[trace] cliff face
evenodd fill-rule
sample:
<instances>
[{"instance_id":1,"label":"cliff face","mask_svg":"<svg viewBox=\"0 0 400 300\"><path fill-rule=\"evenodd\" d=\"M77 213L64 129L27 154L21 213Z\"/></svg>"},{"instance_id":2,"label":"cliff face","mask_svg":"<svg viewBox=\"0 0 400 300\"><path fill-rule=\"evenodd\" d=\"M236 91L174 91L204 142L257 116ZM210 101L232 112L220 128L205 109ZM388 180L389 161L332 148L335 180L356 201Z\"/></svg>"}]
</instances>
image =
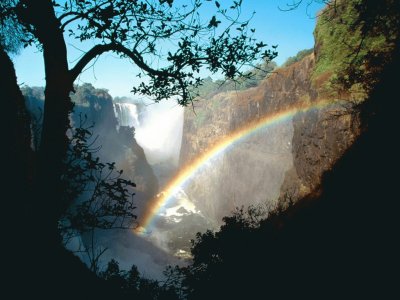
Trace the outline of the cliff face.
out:
<instances>
[{"instance_id":1,"label":"cliff face","mask_svg":"<svg viewBox=\"0 0 400 300\"><path fill-rule=\"evenodd\" d=\"M320 183L322 174L331 168L336 161L340 158L345 151L352 144L359 133L358 126L358 119L357 115L352 114L346 106L342 106L338 104L329 109L317 110L299 114L294 117L293 122L294 132L292 142L293 164L293 169L288 171L284 184L281 189L283 196L287 196L292 197L295 201L309 193L313 192L318 193L318 187Z\"/></svg>"},{"instance_id":2,"label":"cliff face","mask_svg":"<svg viewBox=\"0 0 400 300\"><path fill-rule=\"evenodd\" d=\"M222 216L229 214L236 206L264 203L274 206L279 201L293 201L313 191L318 187L322 173L331 168L333 164L353 142L358 133L357 125L357 116L351 114L347 105L341 104L333 105L328 107L297 114L287 122L269 127L234 145L233 149L227 151L210 166L202 169L186 189L189 196L196 204L203 214L219 222ZM255 88L218 94L210 99L203 99L196 103L194 115L193 110L186 110L181 152L181 166L183 166L205 151L222 137L228 135L236 129L251 121L298 104L311 104L324 100L312 80L312 76L315 65L315 54L310 54L300 61L284 68L278 69Z\"/></svg>"},{"instance_id":3,"label":"cliff face","mask_svg":"<svg viewBox=\"0 0 400 300\"><path fill-rule=\"evenodd\" d=\"M84 126L94 124L93 131L93 135L98 137L96 145L100 145L100 149L98 153L103 162L115 162L118 169L124 170L124 176L132 180L136 185L135 198L139 207L143 206L143 203L154 197L158 192L158 182L146 158L143 150L140 145L136 142L134 134L134 128L121 125L130 125L122 123L126 120L120 119L118 114L116 115L112 98L104 89L96 89L89 84L84 84L76 89L76 93L72 98L76 104L72 116L73 125L78 126L81 116L87 116L87 120ZM124 108L129 110L129 106Z\"/></svg>"},{"instance_id":4,"label":"cliff face","mask_svg":"<svg viewBox=\"0 0 400 300\"><path fill-rule=\"evenodd\" d=\"M104 162L116 162L117 169L124 169L124 176L136 183L136 200L142 207L142 203L154 197L158 192L158 182L149 163L148 163L143 150L137 143L134 136L134 128L126 126L118 126L125 120L119 120L115 115L112 98L105 89L95 89L91 84L85 84L76 87L76 93L72 94L71 98L75 105L73 112L70 117L71 121L71 126L76 127L81 126L85 128L90 128L95 139L93 147L99 149L94 153ZM25 98L27 107L33 120L32 133L32 145L34 148L38 147L40 136L40 131L44 101L43 94L44 89L39 87L25 87L23 91Z\"/></svg>"}]
</instances>

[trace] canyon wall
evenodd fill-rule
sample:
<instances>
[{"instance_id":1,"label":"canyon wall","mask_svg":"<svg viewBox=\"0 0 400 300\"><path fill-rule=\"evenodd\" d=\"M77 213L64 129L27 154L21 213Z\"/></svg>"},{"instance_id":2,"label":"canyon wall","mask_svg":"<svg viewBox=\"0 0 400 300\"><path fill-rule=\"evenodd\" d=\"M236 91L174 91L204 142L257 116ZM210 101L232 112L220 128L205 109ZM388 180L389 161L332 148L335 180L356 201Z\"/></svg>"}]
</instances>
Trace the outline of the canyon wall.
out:
<instances>
[{"instance_id":1,"label":"canyon wall","mask_svg":"<svg viewBox=\"0 0 400 300\"><path fill-rule=\"evenodd\" d=\"M322 101L332 102L329 106L298 113L284 122L266 127L235 144L207 167L202 168L185 190L203 214L219 223L222 217L228 214L237 207L263 203L272 208L279 202L295 201L305 195L316 191L323 172L331 168L334 163L353 142L358 133L357 115L352 114L348 101L337 101L326 97L312 79L318 53L314 52L300 61L274 71L256 87L242 91L232 91L218 94L208 99L201 99L195 103L194 110L186 109L180 161L182 167L206 151L221 139L246 124L266 116L294 107L306 105L312 106Z\"/></svg>"},{"instance_id":2,"label":"canyon wall","mask_svg":"<svg viewBox=\"0 0 400 300\"><path fill-rule=\"evenodd\" d=\"M76 87L76 92L70 96L74 104L74 108L73 112L70 116L71 122L71 126L87 128L92 132L92 139L88 142L93 143L92 148L95 150L94 155L100 157L102 162L116 162L117 169L123 169L124 173L124 177L129 179L136 183L135 196L138 207L142 207L148 199L152 199L158 192L158 181L153 171L146 158L143 150L137 142L134 136L134 128L129 126L135 125L127 119L128 112L122 111L122 109L133 110L130 105L124 103L117 105L117 109L115 109L112 98L105 89L94 88L91 84L85 84ZM26 104L33 120L32 131L32 143L34 148L38 146L40 137L40 131L43 113L43 109L44 99L43 95L44 89L41 87L26 87L22 90L26 100Z\"/></svg>"}]
</instances>

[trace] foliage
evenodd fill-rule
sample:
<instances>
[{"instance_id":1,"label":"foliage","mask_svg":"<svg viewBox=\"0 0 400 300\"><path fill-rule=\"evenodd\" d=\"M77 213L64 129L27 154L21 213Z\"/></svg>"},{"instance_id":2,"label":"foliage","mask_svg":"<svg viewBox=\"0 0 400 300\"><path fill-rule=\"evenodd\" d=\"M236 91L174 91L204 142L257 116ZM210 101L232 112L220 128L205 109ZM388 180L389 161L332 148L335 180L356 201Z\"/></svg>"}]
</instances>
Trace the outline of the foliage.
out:
<instances>
[{"instance_id":1,"label":"foliage","mask_svg":"<svg viewBox=\"0 0 400 300\"><path fill-rule=\"evenodd\" d=\"M255 30L248 27L249 20L240 21L241 1L233 1L225 7L218 2L195 0L188 4L180 5L172 1L132 1L128 0L106 1L75 1L54 1L52 6L60 23L60 29L79 41L96 40L98 44L87 52L70 71L71 78L75 79L92 59L105 52L112 51L128 58L139 67L138 78L147 77L134 87L133 92L148 96L157 101L177 96L180 104L185 105L193 99L189 86L198 86L203 82L199 74L202 69L206 68L213 74L220 72L230 80L243 75L242 67L251 64L260 57L268 61L277 55L275 49L265 49L266 44L255 40L253 36ZM30 2L26 0L17 4L14 11L19 23L23 25L28 37L24 40L26 44L39 44L43 42L35 29L37 21L30 16ZM217 12L207 21L201 18L202 9L212 9ZM166 47L157 47L161 44Z\"/></svg>"},{"instance_id":2,"label":"foliage","mask_svg":"<svg viewBox=\"0 0 400 300\"><path fill-rule=\"evenodd\" d=\"M22 45L21 40L24 34L22 28L18 22L14 14L11 13L11 8L16 5L17 0L2 0L0 3L0 44L6 52L16 54L19 50Z\"/></svg>"},{"instance_id":3,"label":"foliage","mask_svg":"<svg viewBox=\"0 0 400 300\"><path fill-rule=\"evenodd\" d=\"M70 138L68 158L65 162L65 170L63 174L63 205L68 208L59 225L62 232L64 244L70 249L86 258L90 269L97 274L100 269L100 258L107 249L98 245L96 236L99 229L107 229L121 227L121 218L126 217L124 228L130 228L134 226L133 203L133 183L127 184L129 194L118 196L115 192L121 191L124 179L113 163L102 163L96 155L106 159L100 152L100 147L95 147L94 144L104 144L104 138L108 135L117 136L115 116L113 112L111 96L103 89L96 89L90 84L75 86L75 92L71 97L75 105L70 118L77 128L70 128L69 134ZM38 150L43 119L44 97L44 88L23 86L22 91L25 97L25 102L31 117L32 144L34 151ZM72 237L84 235L84 243L76 247L69 243ZM114 199L111 197L105 198L107 190L113 194ZM96 126L87 126L83 124L96 123ZM115 149L112 149L113 154L118 156ZM101 150L107 149L107 144ZM109 217L103 217L108 213ZM131 140L132 136L126 139Z\"/></svg>"},{"instance_id":4,"label":"foliage","mask_svg":"<svg viewBox=\"0 0 400 300\"><path fill-rule=\"evenodd\" d=\"M283 63L282 67L286 67L291 65L301 60L308 55L312 53L313 53L314 49L312 48L310 49L305 49L298 52L295 56L291 57L290 57Z\"/></svg>"},{"instance_id":5,"label":"foliage","mask_svg":"<svg viewBox=\"0 0 400 300\"><path fill-rule=\"evenodd\" d=\"M100 148L94 146L98 139L93 137L94 130L102 132L101 122L108 122L105 127L115 130L112 134L116 134L114 120L106 117L103 110L113 112L112 108L101 109L112 104L111 98L105 89L96 89L90 84L75 86L75 92L71 97L76 106L71 117L79 127L70 127L70 138L68 154L64 163L65 169L63 176L63 190L64 206L69 207L60 224L65 239L68 240L71 236L93 230L94 228L104 229L120 227L130 228L135 217L133 213L133 188L135 184L122 177L122 170L117 170L114 163L104 163L95 155ZM38 150L42 122L44 102L44 88L24 86L22 90L31 118L31 127L34 150ZM84 126L89 122L99 122L96 126ZM90 116L79 114L82 110L86 113L90 113Z\"/></svg>"},{"instance_id":6,"label":"foliage","mask_svg":"<svg viewBox=\"0 0 400 300\"><path fill-rule=\"evenodd\" d=\"M322 90L334 97L338 94L337 90L351 92L357 101L365 97L365 92L371 89L376 83L377 76L390 59L390 55L397 37L395 30L399 25L398 16L399 4L394 1L388 0L380 4L370 1L351 0L353 1L335 1L335 6L327 7L319 17L315 32L317 49L316 64L313 75L314 82L319 88L322 84Z\"/></svg>"},{"instance_id":7,"label":"foliage","mask_svg":"<svg viewBox=\"0 0 400 300\"><path fill-rule=\"evenodd\" d=\"M183 267L168 267L165 271L166 280L164 285L175 292L179 297L179 299L204 299L204 297L223 298L228 298L234 295L236 290L243 287L239 280L244 275L239 273L241 262L248 262L242 257L237 256L238 252L242 255L248 254L245 248L253 247L257 237L256 234L260 229L260 224L268 216L269 210L266 206L260 205L245 208L237 208L235 212L223 219L224 223L221 227L219 231L215 232L208 230L204 233L197 233L196 237L192 242L192 247L191 251L193 259L190 265ZM238 286L232 289L232 284L239 283ZM236 275L237 279L230 282L229 279L234 278Z\"/></svg>"},{"instance_id":8,"label":"foliage","mask_svg":"<svg viewBox=\"0 0 400 300\"><path fill-rule=\"evenodd\" d=\"M183 276L181 281L188 299L266 299L323 298L327 295L334 298L353 297L389 297L397 291L397 281L393 280L391 270L394 262L398 260L397 238L399 226L397 193L397 179L388 174L388 166L392 166L394 154L388 156L389 147L381 146L397 133L396 104L392 96L398 90L399 48L393 54L393 64L388 64L370 98L360 107L368 113L369 128L363 134L335 165L333 169L324 174L320 191L292 204L291 192L284 196L288 206L278 207L277 211L255 223L241 212L226 219L220 231L198 234L193 244L193 264L178 270L176 277ZM378 203L386 208L384 214L377 210Z\"/></svg>"},{"instance_id":9,"label":"foliage","mask_svg":"<svg viewBox=\"0 0 400 300\"><path fill-rule=\"evenodd\" d=\"M76 104L82 105L85 106L94 106L96 102L97 103L101 101L103 102L112 100L111 96L108 94L108 90L106 89L97 88L93 87L93 85L89 83L85 83L81 85L78 85L74 87L75 91L71 96L71 100Z\"/></svg>"},{"instance_id":10,"label":"foliage","mask_svg":"<svg viewBox=\"0 0 400 300\"><path fill-rule=\"evenodd\" d=\"M65 207L69 208L66 212L60 224L66 238L77 233L81 234L96 228L102 229L121 228L132 228L133 220L137 217L132 213L135 208L133 201L133 191L134 183L122 177L123 170L116 170L115 163L102 163L99 158L94 155L98 149L92 147L95 141L89 142L93 138L90 129L81 126L77 128L71 128L70 146L65 164L65 171L62 178L64 185L64 192L63 199Z\"/></svg>"},{"instance_id":11,"label":"foliage","mask_svg":"<svg viewBox=\"0 0 400 300\"><path fill-rule=\"evenodd\" d=\"M252 244L237 244L236 241L241 241L247 235L251 235L260 230L260 224L268 216L268 209L264 206L261 205L257 206L252 206L247 209L239 208L230 216L224 218L224 224L218 232L207 231L196 235L196 239L192 241L192 249L193 261L188 267L168 266L164 272L164 279L161 281L151 280L143 278L135 266L128 271L121 270L117 261L113 259L109 262L105 270L99 273L100 277L117 286L128 296L135 296L141 299L198 299L200 288L203 292L207 291L208 295L214 298L219 295L225 297L231 293L225 290L226 294L219 294L219 290L224 288L218 286L224 282L220 282L218 266L226 266L227 263L233 263L227 257L232 245L233 253L239 251ZM212 281L217 278L219 281Z\"/></svg>"},{"instance_id":12,"label":"foliage","mask_svg":"<svg viewBox=\"0 0 400 300\"><path fill-rule=\"evenodd\" d=\"M222 79L214 80L210 77L206 77L198 87L192 88L195 94L203 98L209 98L218 93L223 92L235 90L244 90L256 86L272 72L276 67L276 63L272 61L266 61L261 64L256 66L249 71L244 72L241 77L238 78L221 80Z\"/></svg>"},{"instance_id":13,"label":"foliage","mask_svg":"<svg viewBox=\"0 0 400 300\"><path fill-rule=\"evenodd\" d=\"M175 291L167 286L179 289L191 299L258 299L250 294L255 291L263 292L262 296L283 299L288 292L294 298L303 294L308 298L315 298L309 292L314 292L319 299L328 295L334 298L372 296L383 298L391 292L397 291L397 281L392 277L394 264L398 259L396 238L398 229L396 177L390 176L386 167L394 164L395 147L381 147L395 136L397 111L391 101L398 85L398 56L395 56L397 63L386 77L387 82L373 95L385 113L376 114L379 118L374 120L368 134L356 144L324 179L324 194L317 199L305 199L297 206L297 210L290 209L277 218L273 215L266 220L256 223L241 215L228 218L220 233L208 232L199 236L193 244L196 263L182 269L169 269L170 277L164 291ZM43 213L26 219L27 209L9 209L9 203L24 200L25 192L10 201L6 201L6 211L12 215L11 224L21 232L31 227L40 234L27 234L23 240L13 232L9 261L22 268L13 267L9 277L21 278L21 274L29 280L12 285L14 294L23 288L30 293L29 297L39 295L46 298L54 288L65 297L81 292L74 284L91 289L78 271L83 269L71 267L67 273L63 267L75 266L72 259L61 260L57 249L49 239L55 236L45 231L52 223L40 218L54 215L52 208L44 209L48 203L39 198L31 197ZM352 24L360 29L361 37L365 36L364 30L377 38L377 43L382 46L382 33L388 44L397 38L398 27L398 11L399 1L383 1L359 1L359 18ZM126 279L134 292L138 286L150 297L155 298L162 295L154 281L138 280L139 274L134 267L128 277L119 268L118 263L112 262L104 273L106 280L114 280L124 286ZM21 21L31 33L40 32L40 24L30 22L29 18L47 21L36 14L48 1L21 1L18 14ZM355 74L364 67L371 72L369 76L380 70L379 62L387 62L386 51L378 53L374 51L364 54L364 60L349 66L356 66L351 74ZM328 57L321 56L322 61L317 61L324 72L346 70L333 61L329 67ZM102 25L109 25L101 6L88 12L94 14L93 20L103 19ZM12 189L25 189L18 177L11 176L18 185L12 185ZM72 13L66 17L90 21L89 15L77 16ZM97 164L96 159L83 156L82 161ZM217 18L210 21L211 28L219 24ZM382 212L376 209L381 201L385 208ZM341 44L335 49L332 45L331 50L341 53ZM85 61L81 62L74 71L75 76ZM98 1L78 1L98 5ZM351 85L354 78L343 78ZM38 245L27 250L26 245ZM16 212L20 218L15 222ZM111 49L104 46L96 49ZM103 170L110 171L105 164ZM361 47L356 56L363 52ZM93 27L102 28L95 23ZM354 76L357 81L362 77ZM52 178L47 174L46 179Z\"/></svg>"},{"instance_id":14,"label":"foliage","mask_svg":"<svg viewBox=\"0 0 400 300\"><path fill-rule=\"evenodd\" d=\"M155 280L145 278L141 275L136 266L133 265L129 271L120 270L119 264L116 260L112 259L108 264L105 270L99 273L99 277L119 288L128 299L133 298L154 300L161 299L179 299L176 291L167 285Z\"/></svg>"}]
</instances>

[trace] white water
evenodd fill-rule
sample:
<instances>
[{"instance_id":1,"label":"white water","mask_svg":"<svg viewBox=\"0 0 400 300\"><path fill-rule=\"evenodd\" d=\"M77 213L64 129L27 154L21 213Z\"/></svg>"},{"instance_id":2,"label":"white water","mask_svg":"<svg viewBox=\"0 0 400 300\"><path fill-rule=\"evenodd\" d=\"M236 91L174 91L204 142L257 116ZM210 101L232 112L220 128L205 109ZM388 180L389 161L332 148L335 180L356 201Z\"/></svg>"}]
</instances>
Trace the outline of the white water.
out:
<instances>
[{"instance_id":1,"label":"white water","mask_svg":"<svg viewBox=\"0 0 400 300\"><path fill-rule=\"evenodd\" d=\"M139 123L137 107L135 104L129 103L115 103L114 106L114 111L119 123L119 126L126 126L135 127L135 128L139 127Z\"/></svg>"},{"instance_id":2,"label":"white water","mask_svg":"<svg viewBox=\"0 0 400 300\"><path fill-rule=\"evenodd\" d=\"M218 161L211 164L206 164L203 170L196 175L199 184L179 190L165 206L161 208L154 220L150 230L144 228L143 235L132 238L135 242L128 246L126 251L111 254L120 257L125 257L126 261L131 260L142 270L150 269L152 278L160 278L163 264L171 264L171 260L177 259L176 264L184 263L186 258L190 258L190 245L188 241L193 238L196 232L203 232L207 229L218 229L223 215L228 215L237 207L253 204L262 204L270 199L275 199L274 193L278 193L285 173L290 168L291 154L292 123L272 129L252 137L255 141L238 145L228 154L220 157ZM183 108L170 101L146 106L123 103L116 103L114 107L121 126L135 126L135 139L142 148L158 179L161 187L173 172L160 172L160 170L169 170L169 166L177 166L179 161L183 124ZM145 242L155 246L153 257L146 256ZM237 168L227 168L224 163L234 163ZM133 251L136 261L132 260L129 251ZM238 176L231 176L233 170ZM138 247L143 244L143 248Z\"/></svg>"},{"instance_id":3,"label":"white water","mask_svg":"<svg viewBox=\"0 0 400 300\"><path fill-rule=\"evenodd\" d=\"M114 107L120 126L135 126L135 138L138 144L143 148L147 160L150 164L158 177L160 183L168 179L163 177L168 176L168 172L165 174L159 171L173 169L178 166L181 144L183 125L184 108L178 105L172 101L168 101L139 107L132 103L115 103ZM201 214L182 189L175 196L173 200L167 206L162 208L158 216L159 223L153 228L150 233L140 237L154 245L158 248L172 255L170 245L171 241L181 237L182 233L178 232L182 226L175 225L182 222L186 223L191 220L190 215L195 214L202 218ZM188 257L188 252L178 248L176 256L181 257ZM193 232L205 229L196 227ZM185 239L190 239L185 236Z\"/></svg>"},{"instance_id":4,"label":"white water","mask_svg":"<svg viewBox=\"0 0 400 300\"><path fill-rule=\"evenodd\" d=\"M183 115L184 109L172 101L158 103L145 106L140 112L135 104L131 103L114 103L114 109L120 126L131 126L135 127L135 137L137 142L144 150L148 162L152 165L165 162L174 164L175 166L178 164L181 144L183 123ZM139 113L141 116L139 119Z\"/></svg>"}]
</instances>

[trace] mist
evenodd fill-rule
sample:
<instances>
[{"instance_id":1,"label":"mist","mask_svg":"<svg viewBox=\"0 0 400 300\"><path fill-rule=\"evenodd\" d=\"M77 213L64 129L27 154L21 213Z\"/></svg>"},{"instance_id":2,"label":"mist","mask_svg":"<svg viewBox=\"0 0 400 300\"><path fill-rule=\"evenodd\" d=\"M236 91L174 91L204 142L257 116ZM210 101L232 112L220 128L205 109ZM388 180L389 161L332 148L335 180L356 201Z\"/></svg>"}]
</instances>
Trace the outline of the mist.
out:
<instances>
[{"instance_id":1,"label":"mist","mask_svg":"<svg viewBox=\"0 0 400 300\"><path fill-rule=\"evenodd\" d=\"M203 232L209 229L217 230L222 223L222 218L232 213L236 207L258 204L264 205L268 201L276 201L286 171L292 167L292 158L290 142L294 133L291 120L286 123L260 132L245 141L238 144L206 164L160 208L153 218L152 225L141 235L137 235L131 230L95 230L95 248L92 249L91 236L84 234L73 239L68 243L67 248L76 253L89 267L91 252L107 249L101 256L98 264L103 269L111 259L118 260L122 269L129 269L134 263L143 276L155 279L162 279L165 267L169 265L186 265L190 260L190 240L194 238L197 232ZM177 105L173 100L156 103L138 101L128 98L113 98L105 91L87 84L78 87L73 99L76 105L70 121L74 126L78 126L81 114L88 115L87 126L94 122L93 133L96 138L96 146L100 146L97 154L103 162L115 162L118 169L124 170L124 176L136 183L134 199L136 208L134 212L140 225L140 219L149 203L164 189L167 182L195 157L207 149L207 145L201 141L203 134L212 141L220 138L220 133L215 132L215 123L229 133L231 117L223 111L212 116L203 126L196 129L205 131L197 132L193 125L203 121L205 116L209 118L208 111L198 107L195 112ZM39 114L34 108L43 102L39 99L43 90L26 90L29 107L33 114ZM233 100L226 94L226 98L209 100L222 103L220 110ZM202 147L193 151L187 148L189 144ZM189 126L183 129L186 117ZM186 148L182 148L183 142Z\"/></svg>"},{"instance_id":2,"label":"mist","mask_svg":"<svg viewBox=\"0 0 400 300\"><path fill-rule=\"evenodd\" d=\"M114 112L118 122L117 128L120 133L123 128L130 128L133 134L133 143L139 144L133 148L126 148L123 157L116 158L115 152L104 149L102 156L117 160L117 165L133 179L137 186L135 193L135 203L137 207L135 213L139 218L147 204L160 192L161 187L178 168L181 145L184 109L173 101L165 101L160 103L137 101L125 97L121 103L117 99L113 99ZM175 256L169 245L171 238L164 230L163 226L160 226L153 231L151 235L139 236L132 231L121 230L113 231L97 231L97 241L99 245L108 249L101 258L101 264L106 265L109 260L115 258L120 264L121 268L128 269L134 264L145 278L162 279L164 270L167 265L184 265L188 261ZM148 181L157 182L150 187ZM154 174L153 178L150 174Z\"/></svg>"},{"instance_id":3,"label":"mist","mask_svg":"<svg viewBox=\"0 0 400 300\"><path fill-rule=\"evenodd\" d=\"M293 162L291 142L293 135L292 119L286 122L261 131L236 144L220 155L203 165L190 180L173 195L169 199L152 218L151 226L144 228L140 237L170 256L181 264L190 259L190 240L194 238L197 232L204 232L208 229L217 230L223 224L223 217L231 214L237 207L257 205L272 208L277 202L286 172L293 167ZM231 129L232 114L224 111L213 114L205 107L197 107L194 112L190 109L185 110L171 101L154 104L115 104L115 106L125 105L125 113L119 113L120 123L135 127L135 139L143 149L147 160L157 178L159 185L158 193L162 193L169 180L198 155L207 150L207 144L203 142L205 137L212 141L217 141L222 134L214 130L219 126L228 134ZM221 102L220 110L229 105L233 101L238 101L235 96L228 93L208 100L216 110L214 102ZM195 125L201 122L206 122L197 133ZM188 150L188 145L199 145L200 148ZM183 128L184 121L189 122L187 127ZM161 264L162 259L154 258ZM139 227L141 212L139 207ZM184 142L186 148L181 148ZM146 264L149 269L151 264Z\"/></svg>"},{"instance_id":4,"label":"mist","mask_svg":"<svg viewBox=\"0 0 400 300\"><path fill-rule=\"evenodd\" d=\"M102 158L116 160L117 164L137 185L134 198L136 208L135 213L139 219L148 203L160 192L162 187L177 170L179 161L181 144L184 113L184 108L178 105L173 101L166 101L156 104L150 101L142 102L125 97L113 99L113 105L114 113L118 123L117 128L119 132L128 129L132 132L133 143L139 146L132 147L126 147L122 156L116 156L116 151L108 146L102 148ZM96 231L98 246L108 249L101 258L101 265L105 265L112 258L117 259L122 269L129 269L133 264L137 266L142 275L149 278L158 279L163 279L163 271L167 265L183 265L187 263L186 257L173 255L179 250L171 246L171 241L175 239L168 232L167 228L176 227L176 223L171 225L170 220L182 219L184 214L177 212L178 208L185 207L189 213L194 211L193 205L187 200L181 197L171 202L167 210L162 210L163 218L151 233L141 236L137 235L132 231L125 231L121 230L113 231ZM157 182L156 183L149 187L149 182ZM80 256L84 260L88 260L84 256ZM115 139L112 143L119 144ZM184 243L188 244L189 240Z\"/></svg>"},{"instance_id":5,"label":"mist","mask_svg":"<svg viewBox=\"0 0 400 300\"><path fill-rule=\"evenodd\" d=\"M155 103L144 105L140 113L139 122L135 128L135 137L139 145L144 149L148 162L152 165L165 162L169 162L176 166L178 165L181 145L183 122L183 116L184 108L178 105L174 101L166 101L155 104Z\"/></svg>"},{"instance_id":6,"label":"mist","mask_svg":"<svg viewBox=\"0 0 400 300\"><path fill-rule=\"evenodd\" d=\"M175 103L173 100L156 103L150 101L150 100L138 102L132 99L124 97L122 102L118 102L118 97L114 101L114 111L118 121L118 126L125 126L134 127L135 139L145 152L147 161L152 165L168 162L176 167L178 166L182 135L184 108Z\"/></svg>"}]
</instances>

